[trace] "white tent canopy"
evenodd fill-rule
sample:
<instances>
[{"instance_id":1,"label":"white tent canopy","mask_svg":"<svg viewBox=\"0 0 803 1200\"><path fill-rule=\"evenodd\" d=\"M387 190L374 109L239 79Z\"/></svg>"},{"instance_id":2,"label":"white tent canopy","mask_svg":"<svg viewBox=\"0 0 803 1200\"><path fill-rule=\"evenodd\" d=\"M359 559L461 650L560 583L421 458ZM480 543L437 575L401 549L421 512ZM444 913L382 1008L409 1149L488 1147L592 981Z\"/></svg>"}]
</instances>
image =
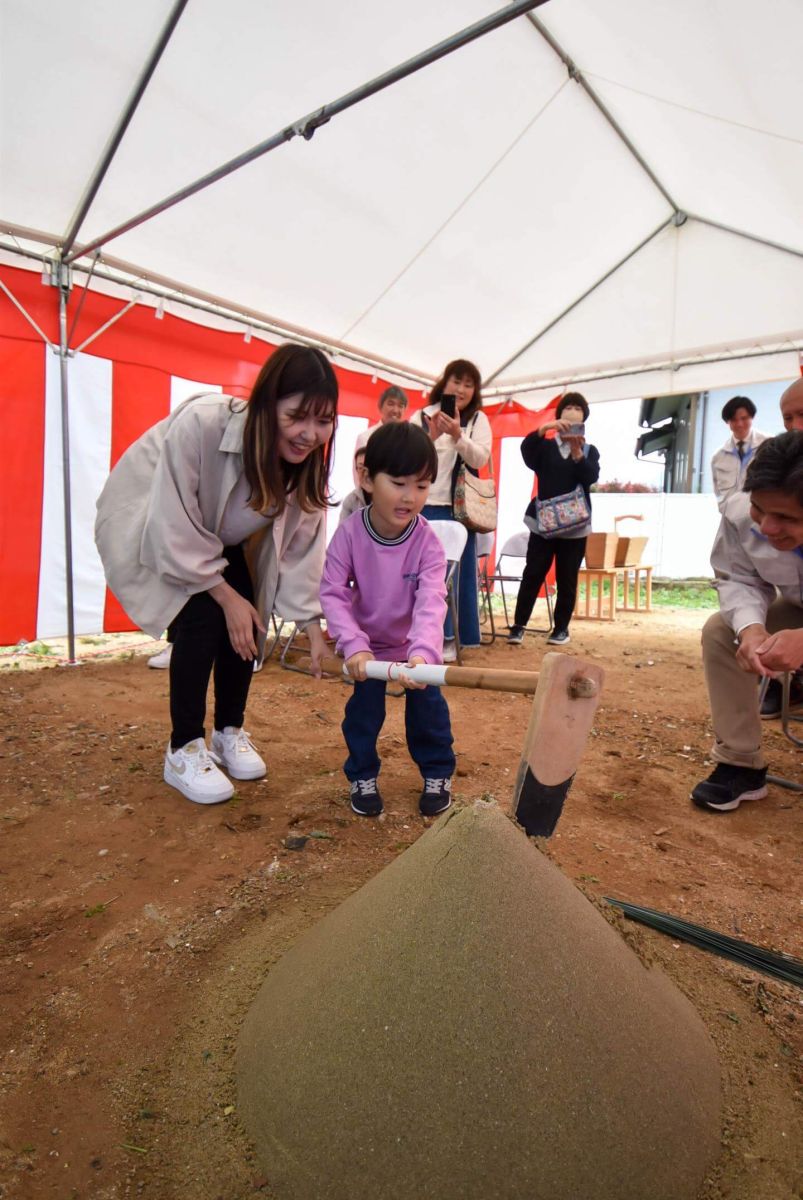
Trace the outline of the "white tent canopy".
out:
<instances>
[{"instance_id":1,"label":"white tent canopy","mask_svg":"<svg viewBox=\"0 0 803 1200\"><path fill-rule=\"evenodd\" d=\"M803 338L803 73L803 3L794 0L552 0L370 97L324 124L309 142L300 136L104 245L98 268L130 280L160 277L181 293L220 297L227 311L262 315L279 330L303 329L329 347L348 347L426 383L456 354L476 359L491 391L549 393L572 382L592 381L591 398L691 390L796 375ZM188 0L76 237L84 246L230 159L492 11L490 0L409 0L402 6L381 0L279 4L271 0ZM0 248L46 251L60 246L133 88L176 5L165 0L110 5L104 0L1 0Z\"/></svg>"}]
</instances>

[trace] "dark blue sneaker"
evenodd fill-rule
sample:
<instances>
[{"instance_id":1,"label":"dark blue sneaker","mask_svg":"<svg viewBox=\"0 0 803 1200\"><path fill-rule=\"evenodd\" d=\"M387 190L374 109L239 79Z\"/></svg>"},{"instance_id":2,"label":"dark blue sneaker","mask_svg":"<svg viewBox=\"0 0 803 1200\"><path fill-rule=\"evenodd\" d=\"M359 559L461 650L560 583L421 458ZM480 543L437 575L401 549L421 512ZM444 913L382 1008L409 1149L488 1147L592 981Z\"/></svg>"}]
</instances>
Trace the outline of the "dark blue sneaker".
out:
<instances>
[{"instance_id":1,"label":"dark blue sneaker","mask_svg":"<svg viewBox=\"0 0 803 1200\"><path fill-rule=\"evenodd\" d=\"M377 779L374 777L363 780L352 781L350 785L351 797L351 807L354 812L362 816L371 817L380 815L384 809L382 798L377 787Z\"/></svg>"},{"instance_id":2,"label":"dark blue sneaker","mask_svg":"<svg viewBox=\"0 0 803 1200\"><path fill-rule=\"evenodd\" d=\"M420 796L419 807L421 815L427 817L433 817L447 810L451 804L451 778L424 778L424 788Z\"/></svg>"},{"instance_id":3,"label":"dark blue sneaker","mask_svg":"<svg viewBox=\"0 0 803 1200\"><path fill-rule=\"evenodd\" d=\"M742 801L762 798L767 795L766 779L767 768L748 768L719 762L710 776L695 787L691 794L692 801L698 807L720 812L736 810Z\"/></svg>"},{"instance_id":4,"label":"dark blue sneaker","mask_svg":"<svg viewBox=\"0 0 803 1200\"><path fill-rule=\"evenodd\" d=\"M568 630L559 630L555 629L546 640L547 644L556 645L563 645L570 642L570 636Z\"/></svg>"}]
</instances>

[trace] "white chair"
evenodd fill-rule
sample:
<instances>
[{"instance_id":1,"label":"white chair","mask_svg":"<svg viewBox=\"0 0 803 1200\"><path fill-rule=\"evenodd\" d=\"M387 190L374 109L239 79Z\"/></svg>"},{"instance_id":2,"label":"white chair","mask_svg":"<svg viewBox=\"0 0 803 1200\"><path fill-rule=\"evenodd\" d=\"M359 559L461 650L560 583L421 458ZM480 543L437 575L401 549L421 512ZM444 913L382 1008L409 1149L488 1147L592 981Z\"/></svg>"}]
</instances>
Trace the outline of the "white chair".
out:
<instances>
[{"instance_id":1,"label":"white chair","mask_svg":"<svg viewBox=\"0 0 803 1200\"><path fill-rule=\"evenodd\" d=\"M495 574L488 576L488 585L499 582L503 604L506 626L511 629L504 583L520 583L526 558L529 539L529 532L525 529L507 539L497 559ZM552 590L551 585L545 580L543 590L547 605L549 626L546 630L536 629L528 626L526 632L540 633L550 631L553 625ZM521 561L521 565L515 574L508 567L503 567L504 559Z\"/></svg>"},{"instance_id":2,"label":"white chair","mask_svg":"<svg viewBox=\"0 0 803 1200\"><path fill-rule=\"evenodd\" d=\"M478 583L478 600L480 624L484 625L487 621L490 625L490 635L481 632L481 643L492 644L495 640L496 634L489 577L489 563L492 571L492 564L490 559L493 549L495 537L495 532L476 534L476 548Z\"/></svg>"},{"instance_id":3,"label":"white chair","mask_svg":"<svg viewBox=\"0 0 803 1200\"><path fill-rule=\"evenodd\" d=\"M466 527L459 522L452 520L430 522L430 527L439 539L443 547L447 562L446 580L447 594L447 604L451 614L455 637L456 661L462 663L458 625L458 616L454 582L455 574L466 545L468 533Z\"/></svg>"}]
</instances>

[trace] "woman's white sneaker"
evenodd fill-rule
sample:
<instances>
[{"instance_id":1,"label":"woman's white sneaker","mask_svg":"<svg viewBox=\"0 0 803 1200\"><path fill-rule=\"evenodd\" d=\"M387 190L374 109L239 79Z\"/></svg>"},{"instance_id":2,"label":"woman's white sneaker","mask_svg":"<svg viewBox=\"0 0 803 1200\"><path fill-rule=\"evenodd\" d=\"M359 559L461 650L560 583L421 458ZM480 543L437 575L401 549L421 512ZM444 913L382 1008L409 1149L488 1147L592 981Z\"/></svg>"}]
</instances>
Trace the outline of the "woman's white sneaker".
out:
<instances>
[{"instance_id":1,"label":"woman's white sneaker","mask_svg":"<svg viewBox=\"0 0 803 1200\"><path fill-rule=\"evenodd\" d=\"M251 780L263 777L267 772L266 764L254 747L244 728L226 727L221 731L215 730L212 735L211 754L213 758L224 766L229 775L238 780Z\"/></svg>"},{"instance_id":2,"label":"woman's white sneaker","mask_svg":"<svg viewBox=\"0 0 803 1200\"><path fill-rule=\"evenodd\" d=\"M168 743L164 767L164 781L179 791L188 799L197 804L215 804L230 800L235 788L218 767L207 749L205 742L199 738L174 751Z\"/></svg>"}]
</instances>

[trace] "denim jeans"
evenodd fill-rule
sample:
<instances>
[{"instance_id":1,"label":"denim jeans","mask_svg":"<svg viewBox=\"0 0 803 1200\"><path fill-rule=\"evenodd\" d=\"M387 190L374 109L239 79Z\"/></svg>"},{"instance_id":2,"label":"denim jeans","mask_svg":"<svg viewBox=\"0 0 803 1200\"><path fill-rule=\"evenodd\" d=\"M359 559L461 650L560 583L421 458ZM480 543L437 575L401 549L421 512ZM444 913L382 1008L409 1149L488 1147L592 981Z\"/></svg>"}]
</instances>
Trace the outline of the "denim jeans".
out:
<instances>
[{"instance_id":1,"label":"denim jeans","mask_svg":"<svg viewBox=\"0 0 803 1200\"><path fill-rule=\"evenodd\" d=\"M450 778L454 773L455 759L448 706L439 688L432 685L420 690L405 690L405 724L408 748L423 778ZM344 764L344 771L349 781L376 777L380 769L380 760L377 751L377 740L385 720L386 700L386 683L380 679L354 683L353 692L347 703L342 728L349 754Z\"/></svg>"}]
</instances>

